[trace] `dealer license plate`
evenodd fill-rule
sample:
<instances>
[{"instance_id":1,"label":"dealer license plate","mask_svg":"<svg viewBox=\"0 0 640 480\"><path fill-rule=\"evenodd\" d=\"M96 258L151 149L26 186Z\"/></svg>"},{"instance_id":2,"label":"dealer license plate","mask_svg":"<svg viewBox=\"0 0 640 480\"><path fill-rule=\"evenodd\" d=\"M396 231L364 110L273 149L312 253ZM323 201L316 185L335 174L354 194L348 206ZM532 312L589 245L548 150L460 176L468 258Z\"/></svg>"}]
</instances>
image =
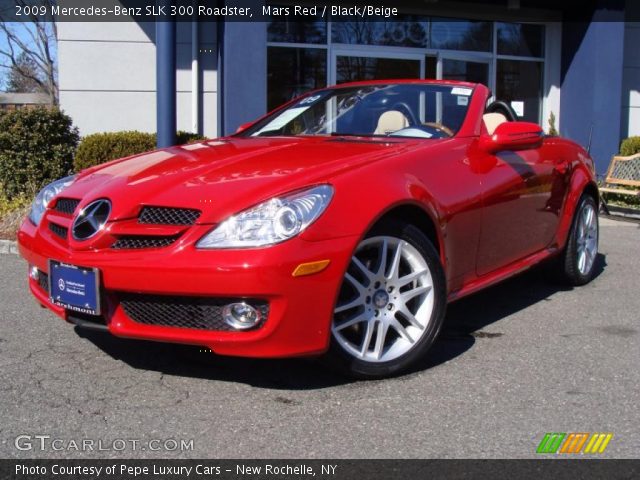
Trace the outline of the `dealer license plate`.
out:
<instances>
[{"instance_id":1,"label":"dealer license plate","mask_svg":"<svg viewBox=\"0 0 640 480\"><path fill-rule=\"evenodd\" d=\"M53 260L49 260L49 288L50 298L52 302L67 309L91 315L100 315L100 308L99 270L95 268L89 268L72 265Z\"/></svg>"}]
</instances>

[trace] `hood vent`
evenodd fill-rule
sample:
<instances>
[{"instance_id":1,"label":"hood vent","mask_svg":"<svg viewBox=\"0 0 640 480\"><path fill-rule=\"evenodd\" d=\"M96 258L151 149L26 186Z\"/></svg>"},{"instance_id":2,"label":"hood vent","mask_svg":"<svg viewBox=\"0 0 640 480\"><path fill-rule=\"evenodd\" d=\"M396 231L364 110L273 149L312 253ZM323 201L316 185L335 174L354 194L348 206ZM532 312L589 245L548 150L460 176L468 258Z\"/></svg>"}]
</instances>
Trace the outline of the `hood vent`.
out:
<instances>
[{"instance_id":1,"label":"hood vent","mask_svg":"<svg viewBox=\"0 0 640 480\"><path fill-rule=\"evenodd\" d=\"M148 206L143 208L138 218L138 223L144 224L165 225L193 225L201 214L200 210L165 207L150 207Z\"/></svg>"},{"instance_id":2,"label":"hood vent","mask_svg":"<svg viewBox=\"0 0 640 480\"><path fill-rule=\"evenodd\" d=\"M157 236L135 235L129 235L125 236L120 236L116 242L112 245L112 249L126 250L127 249L136 249L159 248L166 247L174 243L179 237L179 235L171 236Z\"/></svg>"},{"instance_id":3,"label":"hood vent","mask_svg":"<svg viewBox=\"0 0 640 480\"><path fill-rule=\"evenodd\" d=\"M68 228L59 225L54 223L49 223L49 228L54 234L63 239L66 240L68 236Z\"/></svg>"},{"instance_id":4,"label":"hood vent","mask_svg":"<svg viewBox=\"0 0 640 480\"><path fill-rule=\"evenodd\" d=\"M81 200L69 198L59 198L56 203L54 210L60 213L71 216L74 212L78 206Z\"/></svg>"}]
</instances>

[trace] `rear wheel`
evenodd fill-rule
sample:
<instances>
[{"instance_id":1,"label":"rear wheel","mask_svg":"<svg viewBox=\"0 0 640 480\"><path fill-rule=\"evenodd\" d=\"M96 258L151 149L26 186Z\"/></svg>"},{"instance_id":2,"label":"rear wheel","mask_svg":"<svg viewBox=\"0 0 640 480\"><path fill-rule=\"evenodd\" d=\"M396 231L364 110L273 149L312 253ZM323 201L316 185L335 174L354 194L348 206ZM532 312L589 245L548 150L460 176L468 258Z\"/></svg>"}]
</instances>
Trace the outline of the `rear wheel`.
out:
<instances>
[{"instance_id":1,"label":"rear wheel","mask_svg":"<svg viewBox=\"0 0 640 480\"><path fill-rule=\"evenodd\" d=\"M599 227L596 202L592 196L584 194L578 205L565 251L561 263L561 272L565 280L576 286L583 285L592 280L595 272L595 265L598 251Z\"/></svg>"},{"instance_id":2,"label":"rear wheel","mask_svg":"<svg viewBox=\"0 0 640 480\"><path fill-rule=\"evenodd\" d=\"M328 356L333 364L349 375L364 378L379 378L400 373L426 354L436 337L442 323L446 306L445 283L443 272L437 252L422 232L410 224L389 222L373 230L356 248L344 278L334 312L332 324L332 343Z\"/></svg>"}]
</instances>

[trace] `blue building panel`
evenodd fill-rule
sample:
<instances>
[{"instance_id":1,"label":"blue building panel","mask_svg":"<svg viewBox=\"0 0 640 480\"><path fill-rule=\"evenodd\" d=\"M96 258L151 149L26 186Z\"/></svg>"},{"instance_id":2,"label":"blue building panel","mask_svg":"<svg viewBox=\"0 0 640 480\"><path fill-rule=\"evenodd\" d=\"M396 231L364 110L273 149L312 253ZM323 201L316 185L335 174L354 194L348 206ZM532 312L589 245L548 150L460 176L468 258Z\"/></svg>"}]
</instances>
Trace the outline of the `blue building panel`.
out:
<instances>
[{"instance_id":1,"label":"blue building panel","mask_svg":"<svg viewBox=\"0 0 640 480\"><path fill-rule=\"evenodd\" d=\"M561 110L560 134L588 146L591 136L591 153L595 160L598 173L604 173L612 155L618 153L620 138L622 112L621 105L624 51L624 2L607 2L607 7L601 7L595 11L591 22L567 22L563 24L562 55Z\"/></svg>"},{"instance_id":2,"label":"blue building panel","mask_svg":"<svg viewBox=\"0 0 640 480\"><path fill-rule=\"evenodd\" d=\"M242 124L256 119L265 114L267 94L266 90L267 68L266 47L267 39L267 24L263 22L225 22L224 27L222 51L222 80L219 95L222 110L220 132L226 135L234 132Z\"/></svg>"}]
</instances>

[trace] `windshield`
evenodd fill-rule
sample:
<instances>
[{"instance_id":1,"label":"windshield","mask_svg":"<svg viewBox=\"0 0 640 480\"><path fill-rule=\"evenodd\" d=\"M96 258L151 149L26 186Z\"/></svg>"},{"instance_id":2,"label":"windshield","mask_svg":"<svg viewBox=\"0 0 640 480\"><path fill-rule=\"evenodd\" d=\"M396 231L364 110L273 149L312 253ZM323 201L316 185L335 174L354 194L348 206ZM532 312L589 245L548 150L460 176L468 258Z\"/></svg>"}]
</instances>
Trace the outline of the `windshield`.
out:
<instances>
[{"instance_id":1,"label":"windshield","mask_svg":"<svg viewBox=\"0 0 640 480\"><path fill-rule=\"evenodd\" d=\"M407 84L387 84L335 88L318 91L303 97L286 108L276 112L241 133L240 137L313 135L414 137L429 139L452 137L460 129L466 115L472 92L472 88L429 84Z\"/></svg>"}]
</instances>

